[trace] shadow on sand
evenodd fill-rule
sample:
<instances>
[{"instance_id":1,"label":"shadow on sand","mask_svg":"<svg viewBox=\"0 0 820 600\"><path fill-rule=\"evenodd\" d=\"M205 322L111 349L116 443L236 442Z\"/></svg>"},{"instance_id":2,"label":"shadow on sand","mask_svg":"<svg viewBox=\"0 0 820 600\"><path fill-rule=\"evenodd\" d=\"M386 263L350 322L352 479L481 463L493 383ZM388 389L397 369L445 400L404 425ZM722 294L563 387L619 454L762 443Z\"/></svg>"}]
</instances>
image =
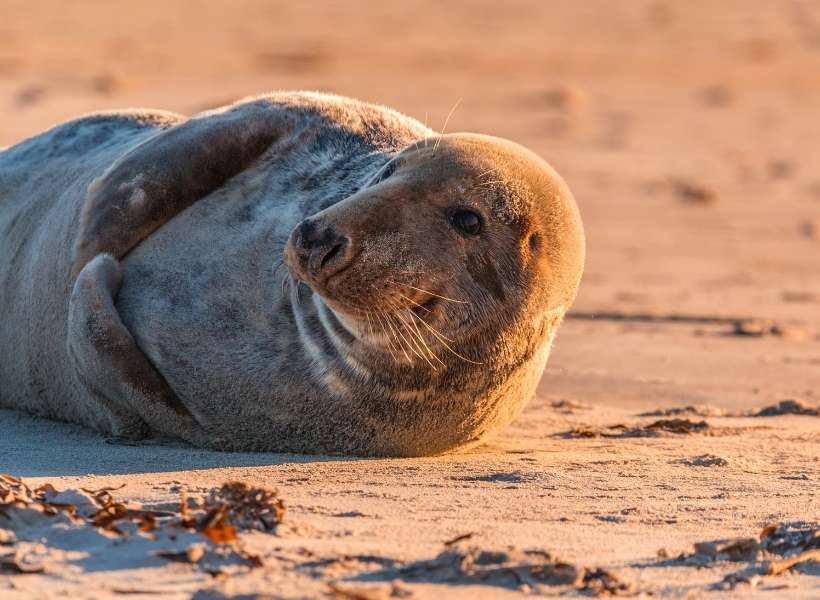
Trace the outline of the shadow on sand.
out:
<instances>
[{"instance_id":1,"label":"shadow on sand","mask_svg":"<svg viewBox=\"0 0 820 600\"><path fill-rule=\"evenodd\" d=\"M33 417L7 410L0 410L0 472L6 472L19 477L30 477L131 474L137 473L168 472L230 467L269 466L340 461L354 462L368 459L337 456L318 456L277 453L244 453L220 452L196 448L175 440L148 440L144 442L123 444L83 427Z\"/></svg>"}]
</instances>

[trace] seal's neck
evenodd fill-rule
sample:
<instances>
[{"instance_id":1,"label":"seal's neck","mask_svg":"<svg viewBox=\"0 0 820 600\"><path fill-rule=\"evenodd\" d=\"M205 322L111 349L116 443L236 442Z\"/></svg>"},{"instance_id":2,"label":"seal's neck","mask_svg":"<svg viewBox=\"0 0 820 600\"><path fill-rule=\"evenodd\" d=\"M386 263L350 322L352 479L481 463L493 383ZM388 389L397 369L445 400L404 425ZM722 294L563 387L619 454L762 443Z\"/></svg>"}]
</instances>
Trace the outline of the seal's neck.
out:
<instances>
[{"instance_id":1,"label":"seal's neck","mask_svg":"<svg viewBox=\"0 0 820 600\"><path fill-rule=\"evenodd\" d=\"M291 305L301 345L316 376L327 384L328 390L343 393L366 382L375 384L394 394L408 398L419 393L443 392L451 388L470 394L470 387L485 388L488 382L518 368L540 344L536 332L521 336L526 340L519 344L500 339L493 343L494 332L472 330L473 339L451 340L445 348L442 341L410 331L411 322L402 330L399 323L388 323L384 318L354 319L328 305L320 295L303 284L296 284L291 291ZM468 357L458 353L453 346L464 352L464 348L485 349L485 356Z\"/></svg>"},{"instance_id":2,"label":"seal's neck","mask_svg":"<svg viewBox=\"0 0 820 600\"><path fill-rule=\"evenodd\" d=\"M512 419L532 394L549 350L550 331L536 331L533 324L509 337L460 340L468 347L482 345L489 349L483 364L466 363L450 357L446 365L434 370L420 360L402 360L370 342L368 327L346 317L326 304L321 297L306 286L302 286L301 293L295 292L291 295L292 314L298 330L300 350L308 360L297 362L310 370L304 378L321 387L327 402L323 403L324 414L334 414L349 428L350 442L366 452L387 455L414 455L435 453L479 439L484 432L496 429ZM375 419L383 424L376 432L371 426Z\"/></svg>"},{"instance_id":3,"label":"seal's neck","mask_svg":"<svg viewBox=\"0 0 820 600\"><path fill-rule=\"evenodd\" d=\"M452 361L434 345L433 340L421 341L420 336L400 327L400 323L386 321L384 316L355 319L329 306L317 292L302 284L293 287L291 294L291 307L302 347L317 375L333 384L328 386L342 392L351 386L339 385L346 380L355 380L355 386L365 381L376 383L389 381L389 385L383 386L400 395L409 394L413 391L436 389L442 380L451 379L454 368L462 375L466 365L460 361ZM440 358L434 358L432 350L439 350Z\"/></svg>"},{"instance_id":4,"label":"seal's neck","mask_svg":"<svg viewBox=\"0 0 820 600\"><path fill-rule=\"evenodd\" d=\"M352 379L368 379L372 376L373 368L372 361L367 359L367 342L359 324L328 306L321 296L304 284L296 283L291 290L291 310L297 326L300 346L309 359L308 363L317 379L325 383L329 392L344 395L352 387L346 382Z\"/></svg>"}]
</instances>

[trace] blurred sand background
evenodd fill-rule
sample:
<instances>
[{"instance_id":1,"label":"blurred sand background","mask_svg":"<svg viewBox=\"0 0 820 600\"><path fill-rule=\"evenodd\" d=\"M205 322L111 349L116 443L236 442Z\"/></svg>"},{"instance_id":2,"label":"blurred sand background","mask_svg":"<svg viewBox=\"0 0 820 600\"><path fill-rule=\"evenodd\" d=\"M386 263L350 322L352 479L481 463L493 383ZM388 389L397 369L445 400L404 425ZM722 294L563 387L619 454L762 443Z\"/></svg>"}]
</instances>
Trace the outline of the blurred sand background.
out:
<instances>
[{"instance_id":1,"label":"blurred sand background","mask_svg":"<svg viewBox=\"0 0 820 600\"><path fill-rule=\"evenodd\" d=\"M351 555L389 556L406 564L437 555L446 539L474 532L467 545L543 549L581 565L612 568L643 590L670 596L818 597L820 572L808 569L726 592L705 591L738 565L720 563L701 569L657 562L657 549L675 555L706 539L754 534L771 521L820 522L820 416L795 415L754 418L740 415L791 398L814 406L820 402L820 32L820 4L807 1L536 1L274 2L255 0L195 2L81 2L0 0L0 148L83 113L112 108L151 107L191 114L261 92L285 89L328 91L388 105L440 129L454 105L447 131L469 130L509 137L537 151L565 177L579 202L588 234L588 265L574 314L563 326L537 396L514 425L493 441L468 453L428 459L393 461L336 460L280 455L226 455L171 446L125 447L107 445L93 433L0 412L0 469L60 488L127 484L118 494L152 505L232 479L278 488L289 507L289 527L272 540L252 538L266 566L222 581L158 559L142 565L133 555L95 570L68 555L50 556L46 575L0 576L0 595L97 597L130 587L182 598L202 589L303 598L329 593L328 580L363 577L376 563L342 559ZM561 437L563 431L652 422L638 413L689 405L708 406L690 419L709 422L707 433L662 433L656 437ZM530 593L565 593L565 589L422 583L401 588L417 597L476 597ZM319 558L336 565L332 571L304 567ZM363 584L373 595L391 591Z\"/></svg>"}]
</instances>

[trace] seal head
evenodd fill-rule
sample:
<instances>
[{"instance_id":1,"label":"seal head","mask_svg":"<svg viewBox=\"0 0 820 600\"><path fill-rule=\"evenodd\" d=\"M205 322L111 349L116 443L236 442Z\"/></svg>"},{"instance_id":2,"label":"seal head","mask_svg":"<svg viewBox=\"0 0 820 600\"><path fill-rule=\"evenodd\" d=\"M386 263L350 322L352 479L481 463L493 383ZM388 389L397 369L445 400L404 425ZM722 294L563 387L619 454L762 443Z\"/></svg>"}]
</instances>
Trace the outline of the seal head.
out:
<instances>
[{"instance_id":1,"label":"seal head","mask_svg":"<svg viewBox=\"0 0 820 600\"><path fill-rule=\"evenodd\" d=\"M373 349L387 350L398 364L421 363L434 372L506 360L517 362L528 359L518 354L549 338L575 297L583 269L584 235L578 211L566 184L552 168L529 150L503 139L478 134L453 134L414 143L389 160L358 193L302 221L292 232L285 249L285 259L293 278L308 285L355 335Z\"/></svg>"}]
</instances>

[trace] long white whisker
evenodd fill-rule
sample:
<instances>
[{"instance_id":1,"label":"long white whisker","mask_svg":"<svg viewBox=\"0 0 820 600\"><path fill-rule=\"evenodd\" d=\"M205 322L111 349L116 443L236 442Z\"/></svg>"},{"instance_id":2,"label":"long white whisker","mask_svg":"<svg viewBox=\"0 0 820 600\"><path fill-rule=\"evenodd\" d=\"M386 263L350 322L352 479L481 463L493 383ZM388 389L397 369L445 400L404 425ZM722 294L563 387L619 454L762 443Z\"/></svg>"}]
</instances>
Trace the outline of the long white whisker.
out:
<instances>
[{"instance_id":1,"label":"long white whisker","mask_svg":"<svg viewBox=\"0 0 820 600\"><path fill-rule=\"evenodd\" d=\"M382 327L382 331L386 338L388 343L388 348L392 358L396 360L397 358L394 352L397 348L400 352L401 351L400 347L395 346L393 338L395 337L391 329L390 335L388 335L388 330L382 317L381 311L377 311L374 315L377 319Z\"/></svg>"},{"instance_id":2,"label":"long white whisker","mask_svg":"<svg viewBox=\"0 0 820 600\"><path fill-rule=\"evenodd\" d=\"M446 366L444 362L432 351L424 339L424 338L415 322L414 318L418 318L410 309L405 309L410 315L410 322L417 338L421 343L432 358L434 359L443 366Z\"/></svg>"},{"instance_id":3,"label":"long white whisker","mask_svg":"<svg viewBox=\"0 0 820 600\"><path fill-rule=\"evenodd\" d=\"M422 346L427 347L423 340L421 340L422 344L421 346L406 322L401 315L399 311L393 314L399 320L408 336L415 347L421 354L423 358L430 366L434 371L436 368L429 360ZM426 349L429 353L429 348Z\"/></svg>"},{"instance_id":4,"label":"long white whisker","mask_svg":"<svg viewBox=\"0 0 820 600\"><path fill-rule=\"evenodd\" d=\"M399 349L404 355L408 362L412 362L412 360L406 351L398 336L395 328L391 322L390 315L383 313L383 315L387 324L395 338Z\"/></svg>"},{"instance_id":5,"label":"long white whisker","mask_svg":"<svg viewBox=\"0 0 820 600\"><path fill-rule=\"evenodd\" d=\"M404 294L399 293L400 297L406 300L414 305L419 308L423 310L427 313L428 313L432 312L427 308L406 296L402 295Z\"/></svg>"},{"instance_id":6,"label":"long white whisker","mask_svg":"<svg viewBox=\"0 0 820 600\"><path fill-rule=\"evenodd\" d=\"M439 339L443 339L449 342L454 343L457 341L446 336L440 331L428 323L421 316L415 315L425 326L436 334Z\"/></svg>"},{"instance_id":7,"label":"long white whisker","mask_svg":"<svg viewBox=\"0 0 820 600\"><path fill-rule=\"evenodd\" d=\"M409 284L387 280L390 283L397 285L403 285L411 288L417 291L428 294L435 297L448 301L461 304L470 304L467 302L450 298L416 287Z\"/></svg>"},{"instance_id":8,"label":"long white whisker","mask_svg":"<svg viewBox=\"0 0 820 600\"><path fill-rule=\"evenodd\" d=\"M463 97L457 100L451 109L446 118L442 127L441 132L434 145L433 149L433 153L435 153L440 144L440 142L444 134L448 123L451 117L461 102Z\"/></svg>"},{"instance_id":9,"label":"long white whisker","mask_svg":"<svg viewBox=\"0 0 820 600\"><path fill-rule=\"evenodd\" d=\"M463 356L451 348L446 342L443 337L438 334L434 329L423 320L421 322L430 330L433 335L437 337L444 347L457 357L469 363L478 365L485 364L483 363L474 361Z\"/></svg>"},{"instance_id":10,"label":"long white whisker","mask_svg":"<svg viewBox=\"0 0 820 600\"><path fill-rule=\"evenodd\" d=\"M401 328L396 326L397 333L405 343L408 349L411 352L423 360L427 360L423 355L419 353L403 334ZM394 315L388 315L391 319L395 319ZM394 322L398 325L398 320Z\"/></svg>"}]
</instances>

